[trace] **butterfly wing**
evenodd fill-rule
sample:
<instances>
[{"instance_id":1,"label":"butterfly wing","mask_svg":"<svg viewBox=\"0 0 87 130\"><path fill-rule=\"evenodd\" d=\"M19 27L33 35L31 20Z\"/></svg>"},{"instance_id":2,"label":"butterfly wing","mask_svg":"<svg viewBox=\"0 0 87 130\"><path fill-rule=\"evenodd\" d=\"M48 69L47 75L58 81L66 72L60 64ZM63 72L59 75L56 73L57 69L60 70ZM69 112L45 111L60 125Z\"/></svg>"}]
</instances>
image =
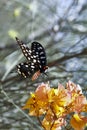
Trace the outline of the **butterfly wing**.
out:
<instances>
[{"instance_id":1,"label":"butterfly wing","mask_svg":"<svg viewBox=\"0 0 87 130\"><path fill-rule=\"evenodd\" d=\"M34 55L32 55L31 50L21 41L16 37L16 40L20 47L23 53L27 60L27 62L21 63L18 65L17 66L18 73L26 78L33 75L38 69L39 69L37 64L36 61L37 63L36 56Z\"/></svg>"},{"instance_id":2,"label":"butterfly wing","mask_svg":"<svg viewBox=\"0 0 87 130\"><path fill-rule=\"evenodd\" d=\"M22 51L24 55L28 61L29 62L30 61L32 57L31 56L31 50L21 41L16 37L16 40Z\"/></svg>"},{"instance_id":3,"label":"butterfly wing","mask_svg":"<svg viewBox=\"0 0 87 130\"><path fill-rule=\"evenodd\" d=\"M46 65L47 64L46 55L45 51L43 47L40 43L36 42L33 42L31 46L31 50L33 57L35 54L36 58L40 71L43 72L44 70L43 69Z\"/></svg>"},{"instance_id":4,"label":"butterfly wing","mask_svg":"<svg viewBox=\"0 0 87 130\"><path fill-rule=\"evenodd\" d=\"M32 63L25 62L23 63L19 63L17 66L18 73L26 78L31 76L38 70L37 67L38 66L36 66Z\"/></svg>"}]
</instances>

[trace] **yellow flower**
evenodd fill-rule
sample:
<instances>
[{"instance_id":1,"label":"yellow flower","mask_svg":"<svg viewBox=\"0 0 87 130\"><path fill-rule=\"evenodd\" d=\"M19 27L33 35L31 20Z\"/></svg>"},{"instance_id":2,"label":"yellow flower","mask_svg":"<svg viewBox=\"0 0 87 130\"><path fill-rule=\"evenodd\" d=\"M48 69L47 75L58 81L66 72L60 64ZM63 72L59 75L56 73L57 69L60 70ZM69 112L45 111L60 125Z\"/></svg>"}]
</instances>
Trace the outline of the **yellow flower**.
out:
<instances>
[{"instance_id":1,"label":"yellow flower","mask_svg":"<svg viewBox=\"0 0 87 130\"><path fill-rule=\"evenodd\" d=\"M38 116L43 115L41 114L45 114L45 113L48 108L48 99L47 92L49 91L50 87L49 88L48 84L46 84L42 83L36 90L34 94L31 94L31 98L29 98L27 102L23 108L24 109L29 109L29 115Z\"/></svg>"},{"instance_id":2,"label":"yellow flower","mask_svg":"<svg viewBox=\"0 0 87 130\"><path fill-rule=\"evenodd\" d=\"M59 84L57 89L53 88L50 88L49 84L45 84L43 83L37 87L37 88L35 92L36 93L32 93L30 98L28 100L23 108L24 109L29 109L29 115L35 116L42 116L41 121L41 123L39 119L39 121L42 125L43 128L45 128L45 130L57 130L61 129L62 126L66 125L66 123L65 119L68 114L75 113L75 112L79 113L83 112L87 112L87 102L86 98L83 94L81 90L80 86L78 86L70 81L67 84L66 88L60 84ZM86 125L87 121L87 118L77 114L74 114L70 121L71 124L74 129L75 130L83 130ZM39 117L37 118L41 119Z\"/></svg>"},{"instance_id":3,"label":"yellow flower","mask_svg":"<svg viewBox=\"0 0 87 130\"><path fill-rule=\"evenodd\" d=\"M65 118L57 118L56 119L55 114L52 113L52 110L48 110L48 111L45 116L42 122L42 124L45 128L45 130L60 130L62 125L66 125L66 123L64 119Z\"/></svg>"},{"instance_id":4,"label":"yellow flower","mask_svg":"<svg viewBox=\"0 0 87 130\"><path fill-rule=\"evenodd\" d=\"M87 118L85 117L80 116L82 115L74 114L73 117L72 117L70 122L72 126L74 129L75 130L83 130L86 125L87 121Z\"/></svg>"}]
</instances>

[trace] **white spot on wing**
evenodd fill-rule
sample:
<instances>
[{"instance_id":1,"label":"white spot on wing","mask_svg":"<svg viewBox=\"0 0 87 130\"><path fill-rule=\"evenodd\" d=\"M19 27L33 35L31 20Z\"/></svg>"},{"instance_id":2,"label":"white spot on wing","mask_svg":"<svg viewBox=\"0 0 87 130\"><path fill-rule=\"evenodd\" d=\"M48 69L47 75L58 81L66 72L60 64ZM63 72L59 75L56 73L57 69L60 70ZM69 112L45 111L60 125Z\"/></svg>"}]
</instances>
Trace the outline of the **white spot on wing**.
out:
<instances>
[{"instance_id":1,"label":"white spot on wing","mask_svg":"<svg viewBox=\"0 0 87 130\"><path fill-rule=\"evenodd\" d=\"M26 79L26 76L23 72L22 74Z\"/></svg>"},{"instance_id":2,"label":"white spot on wing","mask_svg":"<svg viewBox=\"0 0 87 130\"><path fill-rule=\"evenodd\" d=\"M18 73L21 74L20 69L18 69Z\"/></svg>"},{"instance_id":3,"label":"white spot on wing","mask_svg":"<svg viewBox=\"0 0 87 130\"><path fill-rule=\"evenodd\" d=\"M34 66L34 63L32 61L31 66Z\"/></svg>"},{"instance_id":4,"label":"white spot on wing","mask_svg":"<svg viewBox=\"0 0 87 130\"><path fill-rule=\"evenodd\" d=\"M36 68L33 66L31 66L31 68Z\"/></svg>"},{"instance_id":5,"label":"white spot on wing","mask_svg":"<svg viewBox=\"0 0 87 130\"><path fill-rule=\"evenodd\" d=\"M45 63L45 61L42 61L42 63Z\"/></svg>"},{"instance_id":6,"label":"white spot on wing","mask_svg":"<svg viewBox=\"0 0 87 130\"><path fill-rule=\"evenodd\" d=\"M20 65L17 65L18 68L20 68Z\"/></svg>"},{"instance_id":7,"label":"white spot on wing","mask_svg":"<svg viewBox=\"0 0 87 130\"><path fill-rule=\"evenodd\" d=\"M33 57L36 58L35 54Z\"/></svg>"},{"instance_id":8,"label":"white spot on wing","mask_svg":"<svg viewBox=\"0 0 87 130\"><path fill-rule=\"evenodd\" d=\"M30 57L33 58L33 56Z\"/></svg>"},{"instance_id":9,"label":"white spot on wing","mask_svg":"<svg viewBox=\"0 0 87 130\"><path fill-rule=\"evenodd\" d=\"M25 50L22 51L25 53Z\"/></svg>"},{"instance_id":10,"label":"white spot on wing","mask_svg":"<svg viewBox=\"0 0 87 130\"><path fill-rule=\"evenodd\" d=\"M26 54L25 52L25 56L28 56L27 52Z\"/></svg>"},{"instance_id":11,"label":"white spot on wing","mask_svg":"<svg viewBox=\"0 0 87 130\"><path fill-rule=\"evenodd\" d=\"M24 63L21 63L21 65L24 65Z\"/></svg>"},{"instance_id":12,"label":"white spot on wing","mask_svg":"<svg viewBox=\"0 0 87 130\"><path fill-rule=\"evenodd\" d=\"M28 65L24 65L27 67L28 69Z\"/></svg>"},{"instance_id":13,"label":"white spot on wing","mask_svg":"<svg viewBox=\"0 0 87 130\"><path fill-rule=\"evenodd\" d=\"M45 59L45 57L40 57L40 59Z\"/></svg>"},{"instance_id":14,"label":"white spot on wing","mask_svg":"<svg viewBox=\"0 0 87 130\"><path fill-rule=\"evenodd\" d=\"M36 63L36 59L33 59L33 62Z\"/></svg>"},{"instance_id":15,"label":"white spot on wing","mask_svg":"<svg viewBox=\"0 0 87 130\"><path fill-rule=\"evenodd\" d=\"M43 48L41 47L37 48L40 50Z\"/></svg>"},{"instance_id":16,"label":"white spot on wing","mask_svg":"<svg viewBox=\"0 0 87 130\"><path fill-rule=\"evenodd\" d=\"M42 52L41 50L40 55L44 54L43 50Z\"/></svg>"},{"instance_id":17,"label":"white spot on wing","mask_svg":"<svg viewBox=\"0 0 87 130\"><path fill-rule=\"evenodd\" d=\"M30 72L28 71L29 76L30 74Z\"/></svg>"},{"instance_id":18,"label":"white spot on wing","mask_svg":"<svg viewBox=\"0 0 87 130\"><path fill-rule=\"evenodd\" d=\"M28 60L30 60L30 57L28 57Z\"/></svg>"}]
</instances>

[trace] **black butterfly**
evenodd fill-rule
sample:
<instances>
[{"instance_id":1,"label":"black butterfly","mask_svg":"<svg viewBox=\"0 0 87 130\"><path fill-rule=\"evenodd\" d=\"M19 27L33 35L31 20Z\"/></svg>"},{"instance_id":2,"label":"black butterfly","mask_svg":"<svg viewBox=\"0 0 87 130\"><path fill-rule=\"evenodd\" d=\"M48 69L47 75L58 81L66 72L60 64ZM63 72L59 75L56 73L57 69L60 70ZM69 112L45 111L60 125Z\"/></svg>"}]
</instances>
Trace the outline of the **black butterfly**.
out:
<instances>
[{"instance_id":1,"label":"black butterfly","mask_svg":"<svg viewBox=\"0 0 87 130\"><path fill-rule=\"evenodd\" d=\"M16 40L20 47L23 53L27 60L27 62L21 63L18 65L17 64L18 73L22 75L26 78L30 76L32 76L32 80L34 80L38 78L38 77L41 73L45 73L45 70L48 69L46 57L46 55L45 51L43 47L40 43L36 42L31 43L31 49L30 49L21 41L16 37Z\"/></svg>"}]
</instances>

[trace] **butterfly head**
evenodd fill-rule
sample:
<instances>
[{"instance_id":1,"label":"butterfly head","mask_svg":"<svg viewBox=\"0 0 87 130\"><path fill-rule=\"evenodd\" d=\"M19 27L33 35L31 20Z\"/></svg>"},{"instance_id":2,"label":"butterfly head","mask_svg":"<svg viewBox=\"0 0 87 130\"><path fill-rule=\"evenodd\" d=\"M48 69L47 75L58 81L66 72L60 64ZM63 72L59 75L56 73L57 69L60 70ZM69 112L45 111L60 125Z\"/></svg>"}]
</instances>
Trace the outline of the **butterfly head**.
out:
<instances>
[{"instance_id":1,"label":"butterfly head","mask_svg":"<svg viewBox=\"0 0 87 130\"><path fill-rule=\"evenodd\" d=\"M44 66L43 70L44 68L44 73L48 68L48 66Z\"/></svg>"}]
</instances>

